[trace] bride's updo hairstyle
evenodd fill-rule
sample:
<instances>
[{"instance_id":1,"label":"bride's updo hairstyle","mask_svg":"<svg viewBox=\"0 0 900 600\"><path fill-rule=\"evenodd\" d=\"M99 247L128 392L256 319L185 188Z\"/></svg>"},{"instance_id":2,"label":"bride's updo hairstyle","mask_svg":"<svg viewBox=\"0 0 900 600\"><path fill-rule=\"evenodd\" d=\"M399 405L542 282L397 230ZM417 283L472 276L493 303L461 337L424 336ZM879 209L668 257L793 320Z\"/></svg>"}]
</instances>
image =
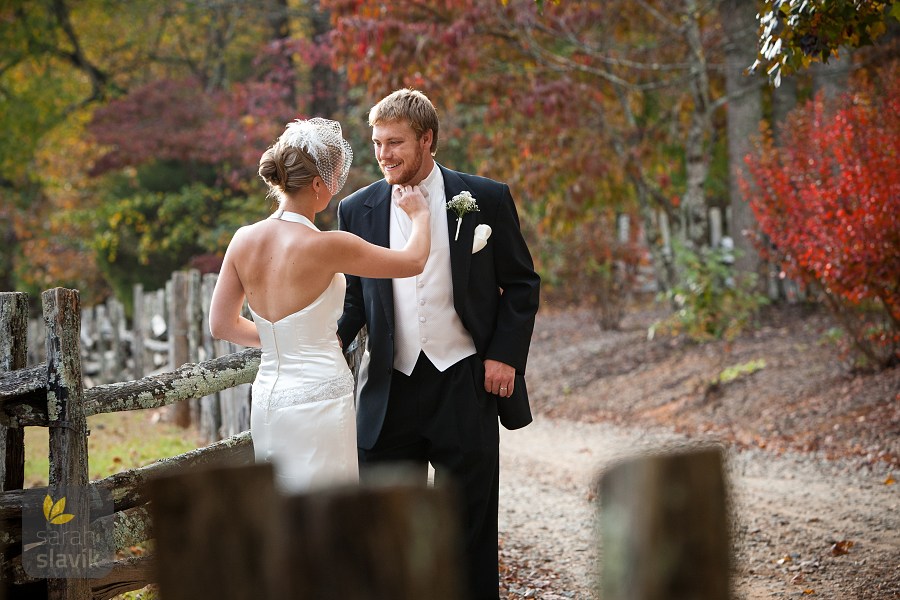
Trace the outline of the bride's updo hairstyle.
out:
<instances>
[{"instance_id":1,"label":"bride's updo hairstyle","mask_svg":"<svg viewBox=\"0 0 900 600\"><path fill-rule=\"evenodd\" d=\"M349 143L343 139L340 123L319 117L308 120L297 120L288 124L285 131L275 143L264 152L260 160L258 174L269 187L269 194L283 199L312 184L314 177L320 176L333 196L343 187L348 174L353 154Z\"/></svg>"}]
</instances>

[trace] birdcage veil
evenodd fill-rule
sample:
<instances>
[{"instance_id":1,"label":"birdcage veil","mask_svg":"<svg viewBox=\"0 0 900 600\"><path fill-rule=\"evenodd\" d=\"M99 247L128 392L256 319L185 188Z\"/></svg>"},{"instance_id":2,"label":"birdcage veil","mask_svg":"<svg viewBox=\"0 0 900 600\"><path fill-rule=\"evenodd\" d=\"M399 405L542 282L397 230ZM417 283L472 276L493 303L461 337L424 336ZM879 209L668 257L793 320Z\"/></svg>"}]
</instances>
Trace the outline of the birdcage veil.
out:
<instances>
[{"instance_id":1,"label":"birdcage veil","mask_svg":"<svg viewBox=\"0 0 900 600\"><path fill-rule=\"evenodd\" d=\"M341 125L337 121L317 117L307 120L298 119L288 124L280 140L291 146L305 150L314 161L319 173L332 195L337 194L346 182L353 155L351 146L342 136Z\"/></svg>"}]
</instances>

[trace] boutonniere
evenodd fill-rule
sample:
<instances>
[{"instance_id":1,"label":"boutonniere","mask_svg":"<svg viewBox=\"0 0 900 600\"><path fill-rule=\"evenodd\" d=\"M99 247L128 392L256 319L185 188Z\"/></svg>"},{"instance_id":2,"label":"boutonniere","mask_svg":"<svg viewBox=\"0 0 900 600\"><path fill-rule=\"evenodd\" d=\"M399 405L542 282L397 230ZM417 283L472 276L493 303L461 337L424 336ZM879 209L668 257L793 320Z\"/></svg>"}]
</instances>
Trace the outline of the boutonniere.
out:
<instances>
[{"instance_id":1,"label":"boutonniere","mask_svg":"<svg viewBox=\"0 0 900 600\"><path fill-rule=\"evenodd\" d=\"M454 240L458 240L462 217L467 213L480 211L474 198L469 191L464 191L453 197L446 205L448 210L453 210L457 215L457 223L456 234Z\"/></svg>"}]
</instances>

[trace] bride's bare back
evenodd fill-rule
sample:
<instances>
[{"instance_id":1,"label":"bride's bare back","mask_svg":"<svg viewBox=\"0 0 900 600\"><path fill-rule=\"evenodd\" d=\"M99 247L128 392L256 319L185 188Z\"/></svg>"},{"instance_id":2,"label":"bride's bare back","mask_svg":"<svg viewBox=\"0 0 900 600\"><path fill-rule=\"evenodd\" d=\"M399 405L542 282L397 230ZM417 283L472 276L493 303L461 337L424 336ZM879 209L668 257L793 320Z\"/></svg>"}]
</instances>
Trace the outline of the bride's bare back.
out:
<instances>
[{"instance_id":1,"label":"bride's bare back","mask_svg":"<svg viewBox=\"0 0 900 600\"><path fill-rule=\"evenodd\" d=\"M303 309L319 297L332 281L335 273L328 260L323 260L322 253L328 251L328 240L322 237L328 234L314 230L304 224L271 218L241 229L240 237L235 239L234 266L243 287L248 302L255 312L270 322L274 322Z\"/></svg>"}]
</instances>

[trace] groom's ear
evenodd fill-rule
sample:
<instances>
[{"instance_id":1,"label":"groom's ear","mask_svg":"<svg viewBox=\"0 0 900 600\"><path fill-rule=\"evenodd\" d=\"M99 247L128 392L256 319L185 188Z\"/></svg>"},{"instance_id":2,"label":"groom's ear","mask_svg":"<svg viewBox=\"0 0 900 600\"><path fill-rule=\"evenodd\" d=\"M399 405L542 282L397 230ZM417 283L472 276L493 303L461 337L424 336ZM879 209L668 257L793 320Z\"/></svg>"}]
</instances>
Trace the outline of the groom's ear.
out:
<instances>
[{"instance_id":1,"label":"groom's ear","mask_svg":"<svg viewBox=\"0 0 900 600\"><path fill-rule=\"evenodd\" d=\"M421 137L420 137L419 141L423 146L430 154L433 139L434 135L434 131L432 129L428 129L423 132Z\"/></svg>"}]
</instances>

